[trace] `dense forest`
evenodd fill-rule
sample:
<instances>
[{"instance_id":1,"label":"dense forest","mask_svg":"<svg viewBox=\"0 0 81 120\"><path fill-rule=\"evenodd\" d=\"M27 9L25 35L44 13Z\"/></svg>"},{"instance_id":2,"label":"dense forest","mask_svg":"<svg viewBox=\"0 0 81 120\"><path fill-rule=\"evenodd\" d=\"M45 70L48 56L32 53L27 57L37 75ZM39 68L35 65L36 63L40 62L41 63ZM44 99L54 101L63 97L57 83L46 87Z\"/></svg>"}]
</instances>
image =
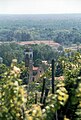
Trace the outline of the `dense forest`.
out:
<instances>
[{"instance_id":1,"label":"dense forest","mask_svg":"<svg viewBox=\"0 0 81 120\"><path fill-rule=\"evenodd\" d=\"M17 44L13 42L13 43L8 44L10 43L4 43L0 45L0 57L4 58L3 59L3 63L9 66L11 64L12 60L13 59L17 59L19 64L20 63L23 61L24 61L25 57L24 59L24 53L25 55L24 51L26 47L29 47L27 46L22 46ZM33 52L33 58L34 64L35 66L39 66L42 60L47 60L49 63L54 57L56 59L64 53L64 51L63 53L59 46L58 50L59 49L59 52L55 50L53 50L55 49L47 45L41 44L39 45L31 45L30 47L32 48ZM61 50L61 53L60 51Z\"/></svg>"},{"instance_id":2,"label":"dense forest","mask_svg":"<svg viewBox=\"0 0 81 120\"><path fill-rule=\"evenodd\" d=\"M40 40L53 40L63 45L64 44L68 45L69 44L74 43L81 42L81 14L62 14L54 15L50 14L52 15L47 14L49 15L0 15L0 41L4 42L5 41L23 41Z\"/></svg>"}]
</instances>

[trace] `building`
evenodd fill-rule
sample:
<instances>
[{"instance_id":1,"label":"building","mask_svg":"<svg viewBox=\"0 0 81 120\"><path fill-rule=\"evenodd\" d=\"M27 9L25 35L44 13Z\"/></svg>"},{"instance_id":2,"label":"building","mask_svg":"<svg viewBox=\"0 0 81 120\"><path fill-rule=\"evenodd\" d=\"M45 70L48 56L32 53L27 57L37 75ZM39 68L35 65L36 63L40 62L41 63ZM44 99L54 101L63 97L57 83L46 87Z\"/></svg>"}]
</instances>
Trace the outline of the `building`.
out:
<instances>
[{"instance_id":1,"label":"building","mask_svg":"<svg viewBox=\"0 0 81 120\"><path fill-rule=\"evenodd\" d=\"M27 47L24 51L25 57L25 67L27 67L29 71L29 81L32 81L33 77L33 50L31 48Z\"/></svg>"},{"instance_id":2,"label":"building","mask_svg":"<svg viewBox=\"0 0 81 120\"><path fill-rule=\"evenodd\" d=\"M42 44L48 45L55 48L57 48L61 45L59 43L55 42L52 40L32 40L34 41L29 41L17 42L17 44L22 45L32 45L39 44L37 45Z\"/></svg>"},{"instance_id":3,"label":"building","mask_svg":"<svg viewBox=\"0 0 81 120\"><path fill-rule=\"evenodd\" d=\"M33 65L33 81L39 80L37 79L41 77L40 76L44 73L44 69L41 67L34 67Z\"/></svg>"}]
</instances>

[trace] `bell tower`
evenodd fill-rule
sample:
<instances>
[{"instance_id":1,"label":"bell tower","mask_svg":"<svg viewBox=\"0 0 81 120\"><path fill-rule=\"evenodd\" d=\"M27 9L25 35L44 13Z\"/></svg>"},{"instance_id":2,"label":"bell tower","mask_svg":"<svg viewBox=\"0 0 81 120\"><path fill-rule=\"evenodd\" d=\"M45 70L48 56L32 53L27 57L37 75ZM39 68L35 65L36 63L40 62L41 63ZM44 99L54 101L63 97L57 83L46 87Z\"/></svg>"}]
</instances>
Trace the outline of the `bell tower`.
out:
<instances>
[{"instance_id":1,"label":"bell tower","mask_svg":"<svg viewBox=\"0 0 81 120\"><path fill-rule=\"evenodd\" d=\"M25 67L27 67L29 71L29 81L32 81L33 75L33 50L31 48L27 47L24 51L25 55Z\"/></svg>"}]
</instances>

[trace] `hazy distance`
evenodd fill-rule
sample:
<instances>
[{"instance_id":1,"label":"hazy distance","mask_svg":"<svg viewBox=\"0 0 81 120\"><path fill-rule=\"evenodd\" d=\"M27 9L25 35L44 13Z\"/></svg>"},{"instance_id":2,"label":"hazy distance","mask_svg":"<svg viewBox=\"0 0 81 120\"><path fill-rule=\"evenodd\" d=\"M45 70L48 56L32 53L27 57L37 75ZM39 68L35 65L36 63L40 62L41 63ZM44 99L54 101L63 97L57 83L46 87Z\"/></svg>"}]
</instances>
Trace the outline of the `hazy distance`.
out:
<instances>
[{"instance_id":1,"label":"hazy distance","mask_svg":"<svg viewBox=\"0 0 81 120\"><path fill-rule=\"evenodd\" d=\"M81 0L0 0L0 14L54 14L69 13L81 13Z\"/></svg>"}]
</instances>

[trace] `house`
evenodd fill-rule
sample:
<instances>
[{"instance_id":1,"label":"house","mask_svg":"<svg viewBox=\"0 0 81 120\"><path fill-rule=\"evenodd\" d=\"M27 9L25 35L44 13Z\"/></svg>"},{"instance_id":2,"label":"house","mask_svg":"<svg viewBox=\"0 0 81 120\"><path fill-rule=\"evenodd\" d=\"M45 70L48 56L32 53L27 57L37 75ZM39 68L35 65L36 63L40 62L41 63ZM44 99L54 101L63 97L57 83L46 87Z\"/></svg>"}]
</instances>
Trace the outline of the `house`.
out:
<instances>
[{"instance_id":1,"label":"house","mask_svg":"<svg viewBox=\"0 0 81 120\"><path fill-rule=\"evenodd\" d=\"M33 81L36 81L44 72L43 68L41 67L34 67L33 65Z\"/></svg>"}]
</instances>

